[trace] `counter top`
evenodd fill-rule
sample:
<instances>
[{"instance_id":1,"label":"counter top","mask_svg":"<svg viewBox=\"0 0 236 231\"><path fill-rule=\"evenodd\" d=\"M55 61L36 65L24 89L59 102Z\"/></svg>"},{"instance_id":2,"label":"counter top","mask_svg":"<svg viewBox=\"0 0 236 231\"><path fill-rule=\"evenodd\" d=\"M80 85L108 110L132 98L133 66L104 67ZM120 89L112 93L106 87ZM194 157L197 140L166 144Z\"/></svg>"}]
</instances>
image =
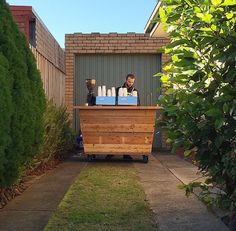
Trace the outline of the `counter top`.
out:
<instances>
[{"instance_id":1,"label":"counter top","mask_svg":"<svg viewBox=\"0 0 236 231\"><path fill-rule=\"evenodd\" d=\"M91 110L91 109L94 110L124 110L124 109L131 110L158 110L162 108L159 106L75 106L72 108L76 109Z\"/></svg>"}]
</instances>

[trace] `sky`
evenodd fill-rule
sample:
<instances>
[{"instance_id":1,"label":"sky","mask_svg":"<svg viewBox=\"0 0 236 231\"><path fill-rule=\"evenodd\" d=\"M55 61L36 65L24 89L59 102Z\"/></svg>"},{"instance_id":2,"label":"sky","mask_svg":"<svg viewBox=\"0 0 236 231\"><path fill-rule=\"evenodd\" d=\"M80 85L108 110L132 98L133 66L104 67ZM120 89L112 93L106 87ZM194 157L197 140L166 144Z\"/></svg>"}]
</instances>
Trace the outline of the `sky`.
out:
<instances>
[{"instance_id":1,"label":"sky","mask_svg":"<svg viewBox=\"0 0 236 231\"><path fill-rule=\"evenodd\" d=\"M63 49L64 47L65 34L78 33L78 32L87 33L97 32L104 33L114 32L121 33L134 32L143 34L145 26L158 0L5 0L11 5L19 5L32 6L34 10L41 19L58 42Z\"/></svg>"}]
</instances>

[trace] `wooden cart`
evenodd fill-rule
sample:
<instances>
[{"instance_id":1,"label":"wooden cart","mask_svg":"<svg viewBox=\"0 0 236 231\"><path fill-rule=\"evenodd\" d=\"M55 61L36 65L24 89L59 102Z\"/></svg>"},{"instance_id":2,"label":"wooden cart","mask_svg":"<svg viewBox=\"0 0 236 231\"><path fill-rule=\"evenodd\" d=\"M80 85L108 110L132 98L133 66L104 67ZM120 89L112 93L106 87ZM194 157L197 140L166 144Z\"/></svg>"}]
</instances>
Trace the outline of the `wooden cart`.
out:
<instances>
[{"instance_id":1,"label":"wooden cart","mask_svg":"<svg viewBox=\"0 0 236 231\"><path fill-rule=\"evenodd\" d=\"M151 155L155 120L156 118L156 111L160 108L156 106L75 106L74 109L79 109L80 123L83 139L84 151L90 161L92 159L97 155L138 155L142 157L144 162L148 163L148 156Z\"/></svg>"}]
</instances>

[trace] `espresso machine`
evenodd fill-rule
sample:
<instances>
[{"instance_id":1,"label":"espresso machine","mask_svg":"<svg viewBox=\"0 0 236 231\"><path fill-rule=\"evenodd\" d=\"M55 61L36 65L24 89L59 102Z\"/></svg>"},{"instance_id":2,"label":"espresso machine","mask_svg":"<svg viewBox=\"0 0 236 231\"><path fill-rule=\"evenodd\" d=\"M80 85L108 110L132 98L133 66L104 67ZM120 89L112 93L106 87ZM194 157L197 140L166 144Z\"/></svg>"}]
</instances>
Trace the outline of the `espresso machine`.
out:
<instances>
[{"instance_id":1,"label":"espresso machine","mask_svg":"<svg viewBox=\"0 0 236 231\"><path fill-rule=\"evenodd\" d=\"M87 104L90 106L92 106L96 104L96 97L94 91L96 84L96 80L94 79L86 79L86 85L89 92L88 91L87 98Z\"/></svg>"}]
</instances>

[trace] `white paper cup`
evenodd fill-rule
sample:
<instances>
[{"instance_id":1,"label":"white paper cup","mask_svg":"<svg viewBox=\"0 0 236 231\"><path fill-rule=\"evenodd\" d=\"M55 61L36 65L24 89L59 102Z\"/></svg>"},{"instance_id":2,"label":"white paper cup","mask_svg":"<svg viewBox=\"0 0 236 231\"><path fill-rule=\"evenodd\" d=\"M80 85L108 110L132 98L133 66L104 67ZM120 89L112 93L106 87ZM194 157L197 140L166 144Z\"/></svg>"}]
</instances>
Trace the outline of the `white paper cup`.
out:
<instances>
[{"instance_id":1,"label":"white paper cup","mask_svg":"<svg viewBox=\"0 0 236 231\"><path fill-rule=\"evenodd\" d=\"M136 97L137 97L137 91L133 91L133 96Z\"/></svg>"},{"instance_id":2,"label":"white paper cup","mask_svg":"<svg viewBox=\"0 0 236 231\"><path fill-rule=\"evenodd\" d=\"M106 96L106 86L104 84L102 87L102 96Z\"/></svg>"},{"instance_id":3,"label":"white paper cup","mask_svg":"<svg viewBox=\"0 0 236 231\"><path fill-rule=\"evenodd\" d=\"M101 86L98 86L98 96L102 96L102 91Z\"/></svg>"},{"instance_id":4,"label":"white paper cup","mask_svg":"<svg viewBox=\"0 0 236 231\"><path fill-rule=\"evenodd\" d=\"M119 96L123 96L123 88L119 88L118 96L119 94Z\"/></svg>"},{"instance_id":5,"label":"white paper cup","mask_svg":"<svg viewBox=\"0 0 236 231\"><path fill-rule=\"evenodd\" d=\"M123 88L123 96L125 96L126 98L127 94L127 88Z\"/></svg>"},{"instance_id":6,"label":"white paper cup","mask_svg":"<svg viewBox=\"0 0 236 231\"><path fill-rule=\"evenodd\" d=\"M109 96L113 95L111 93L111 89L108 89L107 92L107 96L111 97Z\"/></svg>"},{"instance_id":7,"label":"white paper cup","mask_svg":"<svg viewBox=\"0 0 236 231\"><path fill-rule=\"evenodd\" d=\"M111 94L114 98L116 96L116 92L115 87L112 87L111 90Z\"/></svg>"}]
</instances>

